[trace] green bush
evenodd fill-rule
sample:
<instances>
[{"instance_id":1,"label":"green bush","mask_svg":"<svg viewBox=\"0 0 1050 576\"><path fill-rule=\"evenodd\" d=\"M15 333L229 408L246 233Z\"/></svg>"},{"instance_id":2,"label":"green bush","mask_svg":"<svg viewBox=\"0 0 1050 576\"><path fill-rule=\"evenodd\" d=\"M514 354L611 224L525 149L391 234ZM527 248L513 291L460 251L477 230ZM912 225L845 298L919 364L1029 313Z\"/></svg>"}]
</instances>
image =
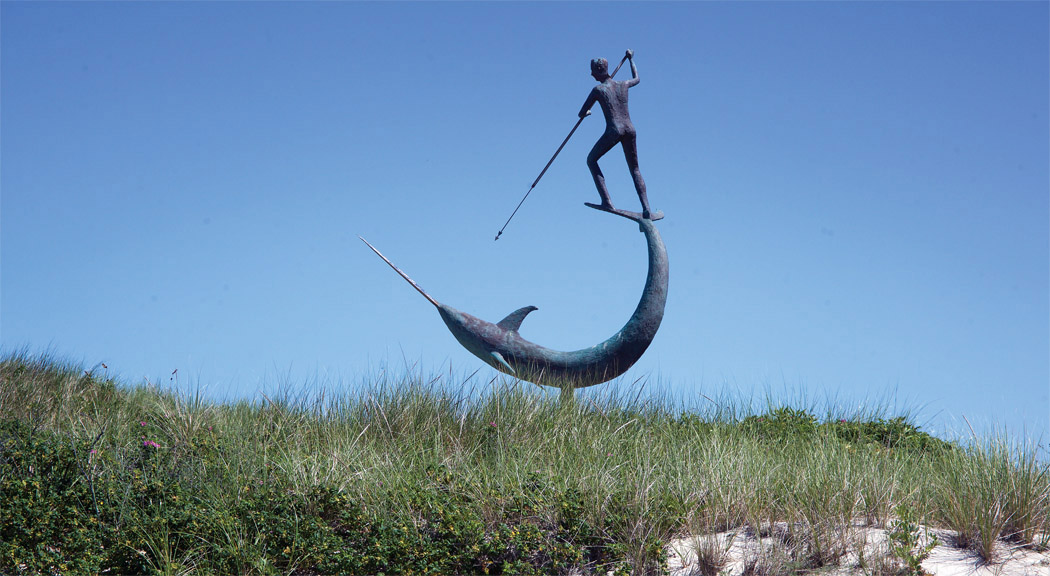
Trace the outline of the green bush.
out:
<instances>
[{"instance_id":1,"label":"green bush","mask_svg":"<svg viewBox=\"0 0 1050 576\"><path fill-rule=\"evenodd\" d=\"M818 429L817 419L803 409L797 409L789 407L780 407L771 410L761 416L749 416L741 422L741 428L746 432L765 439L803 438L815 434Z\"/></svg>"},{"instance_id":2,"label":"green bush","mask_svg":"<svg viewBox=\"0 0 1050 576\"><path fill-rule=\"evenodd\" d=\"M888 448L897 448L916 451L928 451L932 452L952 449L950 444L923 431L903 417L897 417L887 420L879 418L866 421L851 421L841 420L825 424L833 434L840 439L848 442L862 444L873 444Z\"/></svg>"},{"instance_id":3,"label":"green bush","mask_svg":"<svg viewBox=\"0 0 1050 576\"><path fill-rule=\"evenodd\" d=\"M97 573L106 563L106 545L113 546L112 530L99 521L91 482L85 480L82 462L91 450L86 442L62 441L53 434L35 430L22 421L2 421L0 425L0 545L0 573Z\"/></svg>"},{"instance_id":4,"label":"green bush","mask_svg":"<svg viewBox=\"0 0 1050 576\"><path fill-rule=\"evenodd\" d=\"M950 444L923 431L903 417L897 417L887 420L880 418L865 420L832 419L822 423L813 415L802 409L781 407L769 410L766 414L749 416L741 422L741 429L763 440L813 439L821 430L847 443L895 449L933 452L953 449Z\"/></svg>"},{"instance_id":5,"label":"green bush","mask_svg":"<svg viewBox=\"0 0 1050 576\"><path fill-rule=\"evenodd\" d=\"M0 427L0 572L16 574L87 573L160 574L195 568L207 573L291 573L297 571L322 574L368 573L383 574L535 574L564 573L574 566L611 567L624 564L626 551L609 536L628 514L622 503L610 502L600 523L585 517L585 496L574 490L560 491L536 475L517 487L502 487L488 495L501 509L498 519L486 521L481 505L466 495L476 490L439 465L427 469L428 483L404 497L409 510L367 510L332 487L318 486L305 494L297 494L272 482L243 483L233 494L186 488L180 471L187 465L171 455L172 449L145 444L106 456L82 440L33 429L20 421L4 421ZM197 446L197 457L207 458L209 453ZM184 450L184 460L195 452ZM659 541L649 543L658 552Z\"/></svg>"},{"instance_id":6,"label":"green bush","mask_svg":"<svg viewBox=\"0 0 1050 576\"><path fill-rule=\"evenodd\" d=\"M662 400L598 396L568 407L516 384L495 383L484 393L411 374L367 383L365 388L314 398L287 393L224 405L150 386L125 387L77 367L22 355L0 359L0 574L106 573L111 574L550 574L579 569L584 573L652 574L662 569L668 539L739 528L757 533L786 525L785 549L762 563L779 574L840 562L858 515L876 524L889 519L894 505L905 502L926 525L935 522L989 545L1002 538L1027 544L1048 525L1050 470L1029 452L963 449L930 436L903 418L818 419L805 410L785 407L740 419L736 407L719 405L717 416L686 412Z\"/></svg>"},{"instance_id":7,"label":"green bush","mask_svg":"<svg viewBox=\"0 0 1050 576\"><path fill-rule=\"evenodd\" d=\"M939 543L936 535L931 535L928 529L920 527L913 511L906 505L900 503L895 510L897 517L893 524L888 536L891 553L902 563L903 576L928 576L928 572L922 567L922 562L928 558L931 552Z\"/></svg>"}]
</instances>

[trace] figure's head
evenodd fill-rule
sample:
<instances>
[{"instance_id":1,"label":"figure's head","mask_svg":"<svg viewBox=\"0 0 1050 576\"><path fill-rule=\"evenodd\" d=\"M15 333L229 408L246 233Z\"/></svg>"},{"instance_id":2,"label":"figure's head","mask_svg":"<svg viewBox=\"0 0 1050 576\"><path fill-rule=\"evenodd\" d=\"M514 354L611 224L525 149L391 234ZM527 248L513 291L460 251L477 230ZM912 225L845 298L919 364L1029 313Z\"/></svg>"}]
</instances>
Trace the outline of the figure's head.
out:
<instances>
[{"instance_id":1,"label":"figure's head","mask_svg":"<svg viewBox=\"0 0 1050 576\"><path fill-rule=\"evenodd\" d=\"M602 82L609 77L608 70L608 61L604 58L597 58L591 60L590 64L592 77L593 76L597 81Z\"/></svg>"}]
</instances>

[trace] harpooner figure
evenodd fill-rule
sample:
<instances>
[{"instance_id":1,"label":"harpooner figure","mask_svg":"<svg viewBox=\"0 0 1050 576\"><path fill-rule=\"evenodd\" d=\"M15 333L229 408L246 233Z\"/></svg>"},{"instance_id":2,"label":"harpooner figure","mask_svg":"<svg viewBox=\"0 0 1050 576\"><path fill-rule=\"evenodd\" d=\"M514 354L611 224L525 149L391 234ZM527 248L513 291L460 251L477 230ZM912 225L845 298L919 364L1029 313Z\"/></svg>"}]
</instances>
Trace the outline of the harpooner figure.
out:
<instances>
[{"instance_id":1,"label":"harpooner figure","mask_svg":"<svg viewBox=\"0 0 1050 576\"><path fill-rule=\"evenodd\" d=\"M639 83L639 77L633 58L633 50L626 50L626 56L630 63L632 79L624 81L616 81L609 75L607 59L601 58L593 59L590 64L592 76L600 83L592 89L579 113L581 118L587 115L596 101L600 104L607 124L605 132L593 147L587 158L587 163L600 196L603 208L613 208L605 182L604 176L599 167L598 160L619 142L621 144L643 209L642 216L648 220L651 216L644 182L639 169L636 144L636 132L629 115L628 106L628 89Z\"/></svg>"}]
</instances>

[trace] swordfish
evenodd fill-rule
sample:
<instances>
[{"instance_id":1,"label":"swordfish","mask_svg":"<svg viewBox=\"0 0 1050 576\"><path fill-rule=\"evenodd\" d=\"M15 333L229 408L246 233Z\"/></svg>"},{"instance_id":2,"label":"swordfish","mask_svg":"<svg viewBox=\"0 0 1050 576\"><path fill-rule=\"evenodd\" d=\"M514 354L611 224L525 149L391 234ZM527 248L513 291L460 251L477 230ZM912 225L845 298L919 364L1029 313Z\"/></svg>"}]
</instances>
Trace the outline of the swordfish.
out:
<instances>
[{"instance_id":1,"label":"swordfish","mask_svg":"<svg viewBox=\"0 0 1050 576\"><path fill-rule=\"evenodd\" d=\"M526 316L538 308L532 305L519 308L494 324L441 303L427 293L364 238L359 238L436 308L447 327L461 345L484 362L502 372L528 382L561 388L565 391L606 382L623 374L642 356L653 340L662 322L667 294L669 273L666 249L653 221L663 217L661 213L653 214L652 219L642 218L641 214L617 209L608 209L588 204L594 208L616 214L636 222L646 239L648 251L648 273L641 299L629 320L618 332L597 345L574 351L559 351L540 346L521 337L518 330Z\"/></svg>"}]
</instances>

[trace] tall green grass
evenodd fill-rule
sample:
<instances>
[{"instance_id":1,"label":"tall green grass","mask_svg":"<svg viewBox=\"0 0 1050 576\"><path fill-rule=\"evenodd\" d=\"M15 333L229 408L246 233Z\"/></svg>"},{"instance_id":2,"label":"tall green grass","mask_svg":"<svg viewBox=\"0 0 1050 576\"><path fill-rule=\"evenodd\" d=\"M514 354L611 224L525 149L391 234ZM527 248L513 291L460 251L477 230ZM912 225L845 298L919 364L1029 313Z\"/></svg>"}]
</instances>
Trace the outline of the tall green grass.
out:
<instances>
[{"instance_id":1,"label":"tall green grass","mask_svg":"<svg viewBox=\"0 0 1050 576\"><path fill-rule=\"evenodd\" d=\"M532 385L505 381L461 383L443 375L426 377L410 369L396 377L383 373L351 391L283 391L236 403L214 403L197 393L146 386L129 387L98 372L19 352L0 361L0 573L48 573L65 569L99 572L290 574L337 573L606 573L658 573L665 560L664 546L671 538L739 529L777 537L777 554L753 558L753 572L791 574L844 562L858 521L888 527L898 506L913 510L924 524L956 530L959 542L986 561L995 560L995 542L1044 547L1050 528L1050 476L1035 447L997 436L964 446L929 436L907 419L869 411L819 420L807 409L775 405L755 414L720 401L708 411L685 410L666 398L613 390L566 404L539 392Z\"/></svg>"}]
</instances>

